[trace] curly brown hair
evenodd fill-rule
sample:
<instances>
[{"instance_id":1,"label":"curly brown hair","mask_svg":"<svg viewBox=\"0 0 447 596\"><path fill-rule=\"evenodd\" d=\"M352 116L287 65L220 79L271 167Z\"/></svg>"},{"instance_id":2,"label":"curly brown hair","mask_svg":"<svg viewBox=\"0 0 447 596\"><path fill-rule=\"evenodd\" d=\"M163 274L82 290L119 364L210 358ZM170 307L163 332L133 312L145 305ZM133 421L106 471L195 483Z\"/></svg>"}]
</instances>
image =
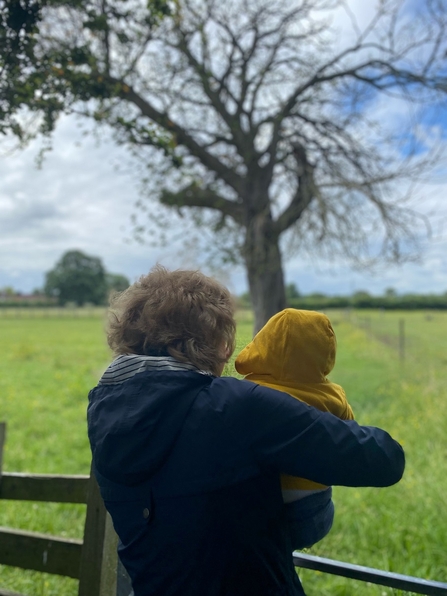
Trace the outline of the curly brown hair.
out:
<instances>
[{"instance_id":1,"label":"curly brown hair","mask_svg":"<svg viewBox=\"0 0 447 596\"><path fill-rule=\"evenodd\" d=\"M218 374L223 364L234 351L236 324L234 318L235 303L228 289L214 279L206 276L199 271L180 270L170 271L158 265L147 274L142 276L126 290L111 297L107 335L109 345L115 354L169 355L182 362L190 363L203 370Z\"/></svg>"}]
</instances>

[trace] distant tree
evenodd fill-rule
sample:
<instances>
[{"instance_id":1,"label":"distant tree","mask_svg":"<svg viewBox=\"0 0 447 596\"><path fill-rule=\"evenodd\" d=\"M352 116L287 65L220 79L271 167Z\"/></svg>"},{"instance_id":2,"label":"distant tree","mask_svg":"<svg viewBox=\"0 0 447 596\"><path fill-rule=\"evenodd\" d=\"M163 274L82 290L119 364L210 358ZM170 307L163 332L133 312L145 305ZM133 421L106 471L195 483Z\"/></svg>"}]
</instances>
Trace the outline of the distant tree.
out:
<instances>
[{"instance_id":1,"label":"distant tree","mask_svg":"<svg viewBox=\"0 0 447 596\"><path fill-rule=\"evenodd\" d=\"M326 295L324 293L318 292L314 292L310 294L309 293L309 297L313 298L314 299L322 299L326 298Z\"/></svg>"},{"instance_id":2,"label":"distant tree","mask_svg":"<svg viewBox=\"0 0 447 596\"><path fill-rule=\"evenodd\" d=\"M106 273L106 278L105 278L107 290L108 293L113 292L111 291L121 292L127 289L130 285L129 279L125 276L120 274Z\"/></svg>"},{"instance_id":3,"label":"distant tree","mask_svg":"<svg viewBox=\"0 0 447 596\"><path fill-rule=\"evenodd\" d=\"M397 297L397 293L395 289L391 287L390 287L385 290L384 295L387 298L393 298Z\"/></svg>"},{"instance_id":4,"label":"distant tree","mask_svg":"<svg viewBox=\"0 0 447 596\"><path fill-rule=\"evenodd\" d=\"M301 295L295 283L288 283L285 288L286 298L287 304L292 299L299 298Z\"/></svg>"},{"instance_id":5,"label":"distant tree","mask_svg":"<svg viewBox=\"0 0 447 596\"><path fill-rule=\"evenodd\" d=\"M369 308L374 306L374 300L375 300L369 292L365 290L359 290L352 294L351 301L352 307L359 308Z\"/></svg>"},{"instance_id":6,"label":"distant tree","mask_svg":"<svg viewBox=\"0 0 447 596\"><path fill-rule=\"evenodd\" d=\"M238 296L238 298L237 303L239 307L244 308L251 308L252 306L251 296L249 292L244 292L244 293Z\"/></svg>"},{"instance_id":7,"label":"distant tree","mask_svg":"<svg viewBox=\"0 0 447 596\"><path fill-rule=\"evenodd\" d=\"M61 305L72 301L81 306L88 302L97 305L104 304L107 295L106 272L99 258L87 255L81 251L73 250L65 253L52 270L47 273L44 289L46 295L50 297L56 297Z\"/></svg>"},{"instance_id":8,"label":"distant tree","mask_svg":"<svg viewBox=\"0 0 447 596\"><path fill-rule=\"evenodd\" d=\"M368 291L364 290L357 290L357 291L353 293L352 297L356 299L367 299L371 297L371 295Z\"/></svg>"},{"instance_id":9,"label":"distant tree","mask_svg":"<svg viewBox=\"0 0 447 596\"><path fill-rule=\"evenodd\" d=\"M17 294L13 287L9 286L4 286L6 287L0 288L0 294L4 296L11 297Z\"/></svg>"},{"instance_id":10,"label":"distant tree","mask_svg":"<svg viewBox=\"0 0 447 596\"><path fill-rule=\"evenodd\" d=\"M421 220L409 201L416 177L427 173L439 157L442 134L437 135L445 108L447 33L447 5L445 0L382 0L374 2L370 21L360 26L345 0L152 0L3 0L3 45L0 52L0 133L11 132L23 141L34 131L50 135L61 113L76 113L111 127L117 139L148 166L148 193L168 209L169 225L175 212L200 226L204 249L245 266L257 328L286 304L282 258L285 247L326 258L346 257L359 266L377 258L401 263L413 249L417 254ZM342 37L333 21L343 15L352 26ZM34 129L24 118L24 113L34 116ZM393 119L385 115L397 105Z\"/></svg>"}]
</instances>

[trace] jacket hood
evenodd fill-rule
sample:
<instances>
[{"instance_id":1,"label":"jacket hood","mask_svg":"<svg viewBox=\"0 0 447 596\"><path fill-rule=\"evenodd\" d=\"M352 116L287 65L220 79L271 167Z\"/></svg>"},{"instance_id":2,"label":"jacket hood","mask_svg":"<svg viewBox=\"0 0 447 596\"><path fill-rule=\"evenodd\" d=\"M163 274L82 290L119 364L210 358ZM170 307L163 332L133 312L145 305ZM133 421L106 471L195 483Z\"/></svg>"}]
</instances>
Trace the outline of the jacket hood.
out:
<instances>
[{"instance_id":1,"label":"jacket hood","mask_svg":"<svg viewBox=\"0 0 447 596\"><path fill-rule=\"evenodd\" d=\"M90 391L87 415L89 437L95 467L105 478L121 484L132 485L148 480L159 470L167 458L182 428L185 419L197 395L214 377L188 364L180 363L169 357L154 357L131 355L118 356L105 372L97 386Z\"/></svg>"},{"instance_id":2,"label":"jacket hood","mask_svg":"<svg viewBox=\"0 0 447 596\"><path fill-rule=\"evenodd\" d=\"M313 311L300 310L288 308L273 316L236 358L235 367L240 374L247 375L249 380L254 380L260 377L287 384L302 383L322 383L327 382L326 377L334 367L336 354L336 337L330 322L326 315Z\"/></svg>"}]
</instances>

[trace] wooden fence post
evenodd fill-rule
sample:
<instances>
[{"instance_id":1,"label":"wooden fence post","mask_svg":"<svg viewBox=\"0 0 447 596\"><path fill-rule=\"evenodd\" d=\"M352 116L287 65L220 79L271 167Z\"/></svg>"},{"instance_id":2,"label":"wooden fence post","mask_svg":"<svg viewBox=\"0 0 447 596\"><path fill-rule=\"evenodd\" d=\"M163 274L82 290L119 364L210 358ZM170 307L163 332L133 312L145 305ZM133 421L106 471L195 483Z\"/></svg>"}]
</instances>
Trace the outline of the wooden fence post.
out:
<instances>
[{"instance_id":1,"label":"wooden fence post","mask_svg":"<svg viewBox=\"0 0 447 596\"><path fill-rule=\"evenodd\" d=\"M79 590L79 596L90 596L94 594L98 596L111 596L116 594L117 572L117 537L114 531L111 519L104 506L96 480L91 472L87 505L87 511L84 536L84 543L82 551Z\"/></svg>"}]
</instances>

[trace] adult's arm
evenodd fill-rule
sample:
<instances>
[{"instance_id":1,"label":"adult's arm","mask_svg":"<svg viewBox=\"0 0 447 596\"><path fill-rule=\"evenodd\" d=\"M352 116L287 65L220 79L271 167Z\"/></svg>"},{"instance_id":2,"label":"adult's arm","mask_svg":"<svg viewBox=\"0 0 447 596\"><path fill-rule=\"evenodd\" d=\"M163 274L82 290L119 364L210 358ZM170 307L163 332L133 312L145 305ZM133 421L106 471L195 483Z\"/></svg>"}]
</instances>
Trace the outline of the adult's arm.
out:
<instances>
[{"instance_id":1,"label":"adult's arm","mask_svg":"<svg viewBox=\"0 0 447 596\"><path fill-rule=\"evenodd\" d=\"M389 486L399 481L402 477L405 465L405 457L402 447L384 429L368 426L362 426L352 420L341 420L332 414L316 410L284 393L260 386L254 386L250 400L252 409L250 426L252 439L252 448L259 464L286 474L303 477L327 485L362 486Z\"/></svg>"}]
</instances>

